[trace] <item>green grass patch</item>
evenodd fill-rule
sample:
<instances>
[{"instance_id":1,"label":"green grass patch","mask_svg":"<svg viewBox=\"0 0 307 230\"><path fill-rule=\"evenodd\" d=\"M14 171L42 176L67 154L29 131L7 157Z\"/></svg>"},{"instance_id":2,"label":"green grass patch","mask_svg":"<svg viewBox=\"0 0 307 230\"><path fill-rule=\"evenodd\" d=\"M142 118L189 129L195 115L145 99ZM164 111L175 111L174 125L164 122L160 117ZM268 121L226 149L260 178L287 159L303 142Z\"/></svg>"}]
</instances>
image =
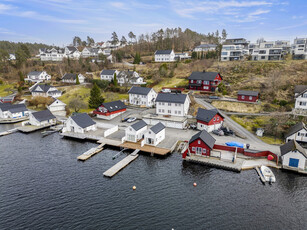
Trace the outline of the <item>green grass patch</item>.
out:
<instances>
[{"instance_id":1,"label":"green grass patch","mask_svg":"<svg viewBox=\"0 0 307 230\"><path fill-rule=\"evenodd\" d=\"M0 97L4 97L9 95L12 94L13 88L14 90L14 85L12 84L1 84L0 87ZM7 91L8 89L12 89L12 91Z\"/></svg>"},{"instance_id":2,"label":"green grass patch","mask_svg":"<svg viewBox=\"0 0 307 230\"><path fill-rule=\"evenodd\" d=\"M284 144L284 141L281 139L269 136L262 136L264 137L259 137L261 140L268 144L275 144L279 145Z\"/></svg>"}]
</instances>

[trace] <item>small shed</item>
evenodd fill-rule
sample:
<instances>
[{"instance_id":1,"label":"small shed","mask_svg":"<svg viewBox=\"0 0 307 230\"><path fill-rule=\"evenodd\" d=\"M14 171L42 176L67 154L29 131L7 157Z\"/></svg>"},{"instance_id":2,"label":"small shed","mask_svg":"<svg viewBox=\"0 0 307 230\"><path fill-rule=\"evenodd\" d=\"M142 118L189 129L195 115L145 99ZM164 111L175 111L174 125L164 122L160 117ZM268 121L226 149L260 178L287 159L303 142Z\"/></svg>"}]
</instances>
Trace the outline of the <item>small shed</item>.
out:
<instances>
[{"instance_id":1,"label":"small shed","mask_svg":"<svg viewBox=\"0 0 307 230\"><path fill-rule=\"evenodd\" d=\"M147 123L145 121L141 120L126 128L125 133L125 140L128 141L133 142L137 142L142 139L143 139L145 134L147 130Z\"/></svg>"},{"instance_id":2,"label":"small shed","mask_svg":"<svg viewBox=\"0 0 307 230\"><path fill-rule=\"evenodd\" d=\"M29 122L31 125L38 126L45 126L52 125L56 124L56 118L48 109L46 110L35 112L30 114L29 118Z\"/></svg>"},{"instance_id":3,"label":"small shed","mask_svg":"<svg viewBox=\"0 0 307 230\"><path fill-rule=\"evenodd\" d=\"M305 171L307 168L306 162L307 157L307 153L306 152L295 140L291 140L285 144L280 147L281 156L282 160L282 164L283 168L292 170L297 171L301 170Z\"/></svg>"},{"instance_id":4,"label":"small shed","mask_svg":"<svg viewBox=\"0 0 307 230\"><path fill-rule=\"evenodd\" d=\"M95 121L93 121L91 117L86 113L82 113L69 117L65 123L63 130L63 132L86 133L85 132L98 130L97 129L97 126Z\"/></svg>"},{"instance_id":5,"label":"small shed","mask_svg":"<svg viewBox=\"0 0 307 230\"><path fill-rule=\"evenodd\" d=\"M240 101L253 102L257 102L259 98L259 92L255 91L241 90L239 90L237 94L237 100Z\"/></svg>"}]
</instances>

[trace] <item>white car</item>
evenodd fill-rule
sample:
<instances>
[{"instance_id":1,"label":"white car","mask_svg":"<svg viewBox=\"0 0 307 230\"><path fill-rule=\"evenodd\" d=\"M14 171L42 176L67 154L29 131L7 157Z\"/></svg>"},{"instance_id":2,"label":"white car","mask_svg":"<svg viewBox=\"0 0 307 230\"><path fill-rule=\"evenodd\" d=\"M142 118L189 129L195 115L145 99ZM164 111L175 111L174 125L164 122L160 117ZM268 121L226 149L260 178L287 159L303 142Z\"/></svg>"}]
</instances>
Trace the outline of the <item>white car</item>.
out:
<instances>
[{"instance_id":1,"label":"white car","mask_svg":"<svg viewBox=\"0 0 307 230\"><path fill-rule=\"evenodd\" d=\"M132 117L127 120L128 123L132 123L132 122L136 121L136 117Z\"/></svg>"},{"instance_id":2,"label":"white car","mask_svg":"<svg viewBox=\"0 0 307 230\"><path fill-rule=\"evenodd\" d=\"M162 89L161 92L166 93L171 93L171 89Z\"/></svg>"}]
</instances>

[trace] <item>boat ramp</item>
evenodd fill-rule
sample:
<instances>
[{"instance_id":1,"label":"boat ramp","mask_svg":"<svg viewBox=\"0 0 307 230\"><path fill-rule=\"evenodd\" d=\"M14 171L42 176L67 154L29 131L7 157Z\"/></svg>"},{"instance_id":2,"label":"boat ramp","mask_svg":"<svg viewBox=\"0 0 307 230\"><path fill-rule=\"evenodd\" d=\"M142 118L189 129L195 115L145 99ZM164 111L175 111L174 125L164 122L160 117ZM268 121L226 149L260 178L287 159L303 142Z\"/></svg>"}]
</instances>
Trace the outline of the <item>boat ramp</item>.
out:
<instances>
[{"instance_id":1,"label":"boat ramp","mask_svg":"<svg viewBox=\"0 0 307 230\"><path fill-rule=\"evenodd\" d=\"M133 161L139 156L138 153L141 150L136 149L133 153L130 154L122 160L109 169L102 174L107 177L112 177L118 173L118 172L124 168Z\"/></svg>"}]
</instances>

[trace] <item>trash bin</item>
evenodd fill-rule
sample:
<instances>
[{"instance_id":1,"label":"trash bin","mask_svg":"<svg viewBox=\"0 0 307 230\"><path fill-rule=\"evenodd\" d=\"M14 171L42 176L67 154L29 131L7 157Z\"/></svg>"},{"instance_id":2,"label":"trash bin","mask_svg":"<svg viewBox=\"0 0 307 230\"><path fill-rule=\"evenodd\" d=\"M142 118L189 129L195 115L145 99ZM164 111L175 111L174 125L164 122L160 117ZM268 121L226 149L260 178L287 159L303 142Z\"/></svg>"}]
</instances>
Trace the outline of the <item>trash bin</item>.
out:
<instances>
[{"instance_id":1,"label":"trash bin","mask_svg":"<svg viewBox=\"0 0 307 230\"><path fill-rule=\"evenodd\" d=\"M246 144L246 148L249 149L250 145L251 144Z\"/></svg>"}]
</instances>

